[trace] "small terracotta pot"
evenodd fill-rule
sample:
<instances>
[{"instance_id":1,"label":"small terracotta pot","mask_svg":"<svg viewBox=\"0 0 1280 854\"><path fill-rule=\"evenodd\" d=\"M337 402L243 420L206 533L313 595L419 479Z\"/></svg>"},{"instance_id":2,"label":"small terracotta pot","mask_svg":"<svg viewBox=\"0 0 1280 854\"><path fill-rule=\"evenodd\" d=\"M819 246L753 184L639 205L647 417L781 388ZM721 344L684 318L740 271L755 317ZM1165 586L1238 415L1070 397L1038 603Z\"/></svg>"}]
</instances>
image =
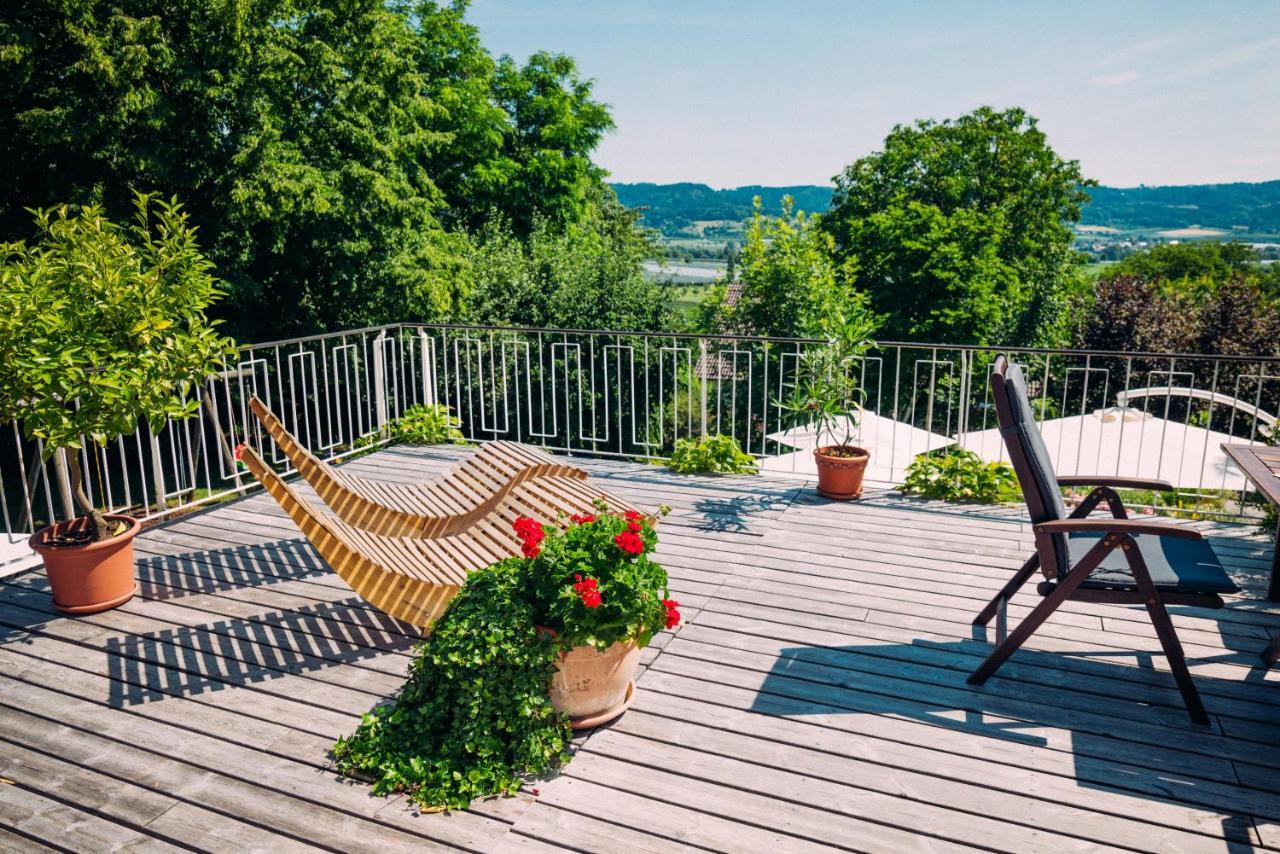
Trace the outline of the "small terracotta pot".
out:
<instances>
[{"instance_id":1,"label":"small terracotta pot","mask_svg":"<svg viewBox=\"0 0 1280 854\"><path fill-rule=\"evenodd\" d=\"M107 522L122 521L129 525L124 532L104 541L78 546L62 547L47 545L45 539L85 528L88 522L85 518L59 522L33 534L27 544L42 557L53 593L54 605L63 612L73 614L90 614L117 607L132 598L137 588L134 573L133 541L141 527L141 521L125 516L106 516Z\"/></svg>"},{"instance_id":2,"label":"small terracotta pot","mask_svg":"<svg viewBox=\"0 0 1280 854\"><path fill-rule=\"evenodd\" d=\"M814 455L818 471L818 485L817 490L822 496L837 500L850 500L860 498L862 491L862 483L869 460L869 452L860 448L848 448L844 450L855 452L853 456L842 456L831 454L839 446L825 446L815 449Z\"/></svg>"},{"instance_id":3,"label":"small terracotta pot","mask_svg":"<svg viewBox=\"0 0 1280 854\"><path fill-rule=\"evenodd\" d=\"M635 690L633 678L639 662L640 648L633 642L617 642L602 652L591 646L579 646L560 654L557 663L557 671L552 680L549 693L554 710L569 716L572 728L578 730L599 726L621 715L630 706Z\"/></svg>"}]
</instances>

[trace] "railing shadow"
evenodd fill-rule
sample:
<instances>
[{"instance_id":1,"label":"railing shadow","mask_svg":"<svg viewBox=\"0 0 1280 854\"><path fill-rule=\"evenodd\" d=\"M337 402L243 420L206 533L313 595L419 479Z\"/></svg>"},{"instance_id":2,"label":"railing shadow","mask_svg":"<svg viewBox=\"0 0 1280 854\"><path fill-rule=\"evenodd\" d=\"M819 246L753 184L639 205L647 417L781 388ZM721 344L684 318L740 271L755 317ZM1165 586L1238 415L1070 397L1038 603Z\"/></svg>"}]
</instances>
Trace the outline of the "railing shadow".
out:
<instances>
[{"instance_id":1,"label":"railing shadow","mask_svg":"<svg viewBox=\"0 0 1280 854\"><path fill-rule=\"evenodd\" d=\"M1134 816L1140 815L1144 799L1223 815L1220 826L1229 851L1253 851L1252 815L1239 808L1232 790L1239 785L1231 755L1216 755L1203 739L1224 743L1231 737L1195 728L1171 696L1178 696L1170 675L1167 688L1134 682L1133 696L1093 684L1092 679L1124 680L1134 669L1098 659L1071 659L1079 665L1072 671L1060 670L1061 655L1023 649L981 690L966 685L964 681L991 645L967 641L920 642L840 647L794 647L781 650L753 700L752 713L802 719L807 716L874 715L921 722L940 728L936 736L922 730L923 747L1033 769L1039 749L1069 751L1073 785L1131 796ZM1250 745L1249 761L1268 765L1280 757L1280 745ZM1242 661L1257 654L1254 641L1241 637L1237 641L1251 647L1227 653ZM1205 694L1210 713L1232 702L1228 697ZM1125 740L1117 739L1117 728L1131 727ZM1196 677L1203 693L1212 679ZM1153 696L1169 705L1151 703ZM931 774L928 767L911 769Z\"/></svg>"},{"instance_id":2,"label":"railing shadow","mask_svg":"<svg viewBox=\"0 0 1280 854\"><path fill-rule=\"evenodd\" d=\"M357 596L339 602L321 603L291 611L268 612L251 619L224 619L205 624L106 638L105 649L110 680L109 705L119 708L175 697L187 697L373 659L391 652L409 650L417 640L369 619Z\"/></svg>"},{"instance_id":3,"label":"railing shadow","mask_svg":"<svg viewBox=\"0 0 1280 854\"><path fill-rule=\"evenodd\" d=\"M193 595L216 593L239 588L254 587L321 576L332 572L309 543L300 539L239 546L213 550L141 557L135 563L142 596L148 599L171 600Z\"/></svg>"}]
</instances>

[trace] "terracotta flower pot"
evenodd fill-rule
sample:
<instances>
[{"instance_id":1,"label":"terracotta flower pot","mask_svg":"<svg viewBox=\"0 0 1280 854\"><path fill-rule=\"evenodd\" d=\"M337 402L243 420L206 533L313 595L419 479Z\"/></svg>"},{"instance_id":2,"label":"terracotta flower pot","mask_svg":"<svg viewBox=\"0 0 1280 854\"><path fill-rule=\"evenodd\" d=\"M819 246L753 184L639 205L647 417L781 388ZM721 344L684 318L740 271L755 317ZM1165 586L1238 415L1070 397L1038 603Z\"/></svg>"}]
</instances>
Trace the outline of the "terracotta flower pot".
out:
<instances>
[{"instance_id":1,"label":"terracotta flower pot","mask_svg":"<svg viewBox=\"0 0 1280 854\"><path fill-rule=\"evenodd\" d=\"M114 608L129 600L137 590L134 572L133 541L141 527L140 521L127 516L106 516L109 522L121 521L129 525L124 532L104 541L82 545L62 547L49 545L45 540L84 528L88 521L83 518L57 523L33 534L28 545L42 557L53 593L54 605L61 611L72 614L90 614Z\"/></svg>"},{"instance_id":2,"label":"terracotta flower pot","mask_svg":"<svg viewBox=\"0 0 1280 854\"><path fill-rule=\"evenodd\" d=\"M633 679L640 658L640 648L633 642L617 642L602 652L590 646L580 646L560 654L549 691L551 702L556 711L569 716L572 728L576 730L598 726L619 716L629 707L635 690Z\"/></svg>"},{"instance_id":3,"label":"terracotta flower pot","mask_svg":"<svg viewBox=\"0 0 1280 854\"><path fill-rule=\"evenodd\" d=\"M825 497L837 500L850 500L859 498L862 493L862 483L869 460L869 454L865 449L851 447L842 449L852 455L838 455L833 453L839 446L825 446L815 449L814 454L818 471L818 492Z\"/></svg>"}]
</instances>

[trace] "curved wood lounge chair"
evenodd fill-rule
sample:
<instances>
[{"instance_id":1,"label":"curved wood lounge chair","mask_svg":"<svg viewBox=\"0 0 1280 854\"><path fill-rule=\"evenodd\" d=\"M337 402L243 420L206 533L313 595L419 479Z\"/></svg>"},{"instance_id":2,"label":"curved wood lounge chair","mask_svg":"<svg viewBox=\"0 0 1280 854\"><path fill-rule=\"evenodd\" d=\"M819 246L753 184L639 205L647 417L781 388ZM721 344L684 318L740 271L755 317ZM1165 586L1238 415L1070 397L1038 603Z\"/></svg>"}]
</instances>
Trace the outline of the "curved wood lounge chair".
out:
<instances>
[{"instance_id":1,"label":"curved wood lounge chair","mask_svg":"<svg viewBox=\"0 0 1280 854\"><path fill-rule=\"evenodd\" d=\"M489 513L509 491L533 478L548 477L587 480L587 473L539 449L513 442L497 441L483 444L479 451L437 479L421 484L399 484L368 480L336 469L305 449L256 395L249 402L250 408L285 456L328 506L347 524L385 536L433 539L450 536L467 529Z\"/></svg>"},{"instance_id":2,"label":"curved wood lounge chair","mask_svg":"<svg viewBox=\"0 0 1280 854\"><path fill-rule=\"evenodd\" d=\"M1184 653L1165 605L1222 608L1222 595L1239 591L1200 532L1190 528L1129 517L1115 488L1170 490L1174 487L1161 481L1116 477L1056 476L1035 421L1021 369L999 355L989 379L999 425L1026 502L1033 527L1036 551L973 622L982 626L997 618L997 646L967 681L980 686L1008 659L1065 600L1142 605L1146 608L1184 702L1195 723L1208 724L1208 716L1186 664ZM1007 602L1039 568L1045 577L1036 588L1043 599L1012 632L1006 632ZM1067 514L1059 486L1092 484L1095 488L1072 514ZM1090 513L1105 501L1112 518L1088 519Z\"/></svg>"},{"instance_id":3,"label":"curved wood lounge chair","mask_svg":"<svg viewBox=\"0 0 1280 854\"><path fill-rule=\"evenodd\" d=\"M624 510L627 505L587 482L575 478L549 477L530 480L506 492L467 529L453 535L430 538L393 537L362 530L318 510L266 464L252 448L245 447L241 458L254 476L285 511L332 569L371 605L402 621L425 628L438 618L465 581L468 573L520 552L520 543L511 525L518 515L528 515L545 522L556 522L560 513L591 512L596 500L604 500L611 510Z\"/></svg>"}]
</instances>

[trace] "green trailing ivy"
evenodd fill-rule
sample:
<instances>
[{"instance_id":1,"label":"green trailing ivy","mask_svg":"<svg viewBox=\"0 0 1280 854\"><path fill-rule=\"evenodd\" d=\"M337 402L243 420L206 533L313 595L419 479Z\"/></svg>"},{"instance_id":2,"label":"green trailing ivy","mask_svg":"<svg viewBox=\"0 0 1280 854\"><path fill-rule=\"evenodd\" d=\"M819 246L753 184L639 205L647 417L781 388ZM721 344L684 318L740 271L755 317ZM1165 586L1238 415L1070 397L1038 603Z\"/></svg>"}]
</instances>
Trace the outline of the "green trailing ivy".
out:
<instances>
[{"instance_id":1,"label":"green trailing ivy","mask_svg":"<svg viewBox=\"0 0 1280 854\"><path fill-rule=\"evenodd\" d=\"M554 642L536 630L532 606L519 595L522 559L513 558L474 573L435 626L429 639L417 646L405 686L393 702L367 713L354 734L337 742L332 752L339 772L370 781L375 795L404 794L425 809L465 808L475 797L515 793L525 776L547 774L565 762L571 733L567 721L554 713L546 690L559 652Z\"/></svg>"},{"instance_id":2,"label":"green trailing ivy","mask_svg":"<svg viewBox=\"0 0 1280 854\"><path fill-rule=\"evenodd\" d=\"M700 473L743 473L752 474L758 471L753 457L742 450L734 436L712 435L677 440L669 466L674 471L687 474Z\"/></svg>"},{"instance_id":3,"label":"green trailing ivy","mask_svg":"<svg viewBox=\"0 0 1280 854\"><path fill-rule=\"evenodd\" d=\"M401 416L393 420L390 424L391 437L396 440L409 443L429 445L446 443L461 442L465 439L460 429L461 421L453 416L449 408L442 404L423 405L419 404L408 407Z\"/></svg>"},{"instance_id":4,"label":"green trailing ivy","mask_svg":"<svg viewBox=\"0 0 1280 854\"><path fill-rule=\"evenodd\" d=\"M991 504L1018 499L1016 474L1007 464L983 461L976 453L952 446L941 450L919 455L908 468L902 489L904 493L942 500L975 502Z\"/></svg>"}]
</instances>

